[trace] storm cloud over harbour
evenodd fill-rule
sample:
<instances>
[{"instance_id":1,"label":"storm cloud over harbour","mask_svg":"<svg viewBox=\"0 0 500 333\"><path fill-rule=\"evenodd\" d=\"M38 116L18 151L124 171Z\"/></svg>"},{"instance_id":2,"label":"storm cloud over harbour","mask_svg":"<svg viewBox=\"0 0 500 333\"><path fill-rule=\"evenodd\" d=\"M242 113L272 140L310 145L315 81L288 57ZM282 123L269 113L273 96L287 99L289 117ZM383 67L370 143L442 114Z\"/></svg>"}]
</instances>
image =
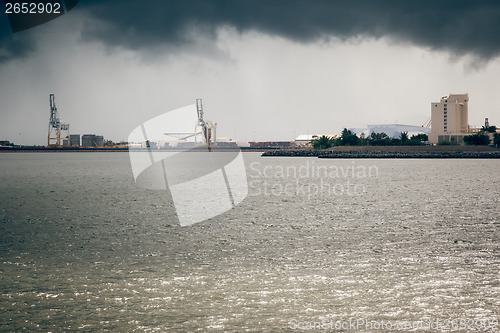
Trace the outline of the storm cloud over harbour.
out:
<instances>
[{"instance_id":1,"label":"storm cloud over harbour","mask_svg":"<svg viewBox=\"0 0 500 333\"><path fill-rule=\"evenodd\" d=\"M292 331L497 331L500 307L498 268L500 263L499 164L498 148L452 145L432 146L417 138L417 147L404 146L398 138L378 138L391 146L376 146L364 136L355 137L363 144L321 149L306 148L288 149L300 136L310 143L316 133L336 134L371 124L394 124L393 128L427 129L430 108L438 108L442 131L457 127L472 132L487 123L500 124L500 114L495 97L498 93L500 6L494 1L233 1L82 1L69 11L44 24L13 33L7 15L0 14L0 146L9 141L21 145L47 145L47 122L77 136L77 143L56 143L65 147L24 150L5 145L0 154L0 331L90 331L269 332ZM266 158L254 149L241 149L236 144L266 142ZM125 146L111 152L102 147L108 139ZM459 125L451 119L451 109L465 115ZM167 146L166 135L176 135L180 146ZM453 93L464 97L451 108L448 99ZM185 140L198 134L203 138L200 145ZM325 143L343 141L330 135Z\"/></svg>"}]
</instances>

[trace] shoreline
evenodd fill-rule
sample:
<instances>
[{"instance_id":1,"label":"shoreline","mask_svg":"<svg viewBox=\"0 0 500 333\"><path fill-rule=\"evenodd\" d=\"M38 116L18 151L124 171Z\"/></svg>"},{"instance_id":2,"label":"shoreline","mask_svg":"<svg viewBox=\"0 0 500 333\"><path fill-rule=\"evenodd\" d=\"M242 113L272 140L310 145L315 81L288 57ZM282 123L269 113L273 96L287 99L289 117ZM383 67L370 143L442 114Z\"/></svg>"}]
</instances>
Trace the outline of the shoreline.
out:
<instances>
[{"instance_id":1,"label":"shoreline","mask_svg":"<svg viewBox=\"0 0 500 333\"><path fill-rule=\"evenodd\" d=\"M228 147L211 147L210 152L260 152L262 157L306 157L329 158L345 159L376 158L394 159L398 158L427 159L447 159L451 158L460 159L496 159L500 158L500 149L486 146L354 146L350 147L346 146L342 146L323 150L317 150L308 148L290 149L262 148L238 147L240 148ZM196 148L188 149L175 147L149 150L145 148L134 149L130 150L127 148L99 148L93 147L89 148L79 147L47 147L27 146L25 147L0 147L0 153L4 153L35 152L39 153L54 152L60 153L69 152L75 153L98 152L127 152L131 151L138 152L206 152L208 148Z\"/></svg>"},{"instance_id":2,"label":"shoreline","mask_svg":"<svg viewBox=\"0 0 500 333\"><path fill-rule=\"evenodd\" d=\"M500 149L484 146L378 146L348 147L335 147L330 149L322 150L305 149L299 150L295 149L285 150L276 150L262 153L262 157L306 157L329 158L346 158L350 159L355 158L383 158L392 159L396 158L427 159L447 159L451 158L460 159L475 159L479 158L494 159L500 158Z\"/></svg>"},{"instance_id":3,"label":"shoreline","mask_svg":"<svg viewBox=\"0 0 500 333\"><path fill-rule=\"evenodd\" d=\"M23 147L0 147L0 153L5 152L59 152L75 152L79 153L90 152L127 152L131 151L136 152L188 152L204 152L208 151L207 147L191 148L192 149L170 147L172 148L164 148L158 149L154 148L150 149L144 148L137 148L131 149L127 148L97 147L91 147L87 148L83 147L48 147L27 146ZM233 147L211 147L209 151L216 152L233 152L237 151L250 152L266 152L277 148L262 148L240 147L235 148Z\"/></svg>"}]
</instances>

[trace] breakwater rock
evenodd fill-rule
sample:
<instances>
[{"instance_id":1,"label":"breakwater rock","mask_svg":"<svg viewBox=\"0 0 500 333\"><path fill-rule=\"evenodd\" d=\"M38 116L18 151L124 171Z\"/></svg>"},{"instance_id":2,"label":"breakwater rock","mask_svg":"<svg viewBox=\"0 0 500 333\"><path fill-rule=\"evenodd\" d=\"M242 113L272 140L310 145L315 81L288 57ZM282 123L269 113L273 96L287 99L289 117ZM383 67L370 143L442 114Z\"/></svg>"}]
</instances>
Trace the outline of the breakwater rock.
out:
<instances>
[{"instance_id":1,"label":"breakwater rock","mask_svg":"<svg viewBox=\"0 0 500 333\"><path fill-rule=\"evenodd\" d=\"M307 157L330 158L402 158L423 158L427 159L438 158L438 159L449 158L461 159L500 158L500 151L485 152L483 151L473 152L469 151L465 152L455 151L439 151L435 152L431 151L424 152L406 151L339 151L325 150L321 151L313 150L275 150L271 151L265 152L260 156L287 157Z\"/></svg>"},{"instance_id":2,"label":"breakwater rock","mask_svg":"<svg viewBox=\"0 0 500 333\"><path fill-rule=\"evenodd\" d=\"M306 150L304 149L300 150L276 149L278 150L273 150L264 152L261 156L287 157L319 157L320 153L322 153L321 151L313 150Z\"/></svg>"}]
</instances>

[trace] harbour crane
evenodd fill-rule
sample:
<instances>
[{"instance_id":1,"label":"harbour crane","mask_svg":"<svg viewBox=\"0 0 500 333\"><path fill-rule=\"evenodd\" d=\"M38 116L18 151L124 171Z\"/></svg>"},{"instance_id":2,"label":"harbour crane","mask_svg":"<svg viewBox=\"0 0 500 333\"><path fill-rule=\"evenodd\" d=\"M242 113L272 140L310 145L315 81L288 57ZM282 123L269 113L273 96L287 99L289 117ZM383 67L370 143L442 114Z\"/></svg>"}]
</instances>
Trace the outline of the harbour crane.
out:
<instances>
[{"instance_id":1,"label":"harbour crane","mask_svg":"<svg viewBox=\"0 0 500 333\"><path fill-rule=\"evenodd\" d=\"M50 116L48 130L48 146L57 146L57 147L61 146L61 137L63 140L63 144L69 145L69 124L60 122L58 111L55 102L55 97L54 93L49 95L50 111Z\"/></svg>"},{"instance_id":2,"label":"harbour crane","mask_svg":"<svg viewBox=\"0 0 500 333\"><path fill-rule=\"evenodd\" d=\"M196 99L197 121L195 127L194 132L190 133L182 132L175 132L163 133L166 135L175 137L180 140L185 140L189 138L194 137L196 146L205 145L209 146L212 144L216 144L216 131L217 123L210 121L204 121L204 114L202 102L202 99ZM201 139L199 142L198 140L201 135Z\"/></svg>"},{"instance_id":3,"label":"harbour crane","mask_svg":"<svg viewBox=\"0 0 500 333\"><path fill-rule=\"evenodd\" d=\"M432 122L432 117L429 117L427 121L422 125L422 127L427 128L431 128Z\"/></svg>"},{"instance_id":4,"label":"harbour crane","mask_svg":"<svg viewBox=\"0 0 500 333\"><path fill-rule=\"evenodd\" d=\"M210 121L204 121L204 114L203 110L202 99L196 99L196 106L197 110L198 120L195 130L195 133L199 133L199 129L201 129L202 137L203 139L202 144L207 144L209 147L212 143L216 144L216 128L217 124ZM197 135L195 135L195 143L198 144L197 139Z\"/></svg>"}]
</instances>

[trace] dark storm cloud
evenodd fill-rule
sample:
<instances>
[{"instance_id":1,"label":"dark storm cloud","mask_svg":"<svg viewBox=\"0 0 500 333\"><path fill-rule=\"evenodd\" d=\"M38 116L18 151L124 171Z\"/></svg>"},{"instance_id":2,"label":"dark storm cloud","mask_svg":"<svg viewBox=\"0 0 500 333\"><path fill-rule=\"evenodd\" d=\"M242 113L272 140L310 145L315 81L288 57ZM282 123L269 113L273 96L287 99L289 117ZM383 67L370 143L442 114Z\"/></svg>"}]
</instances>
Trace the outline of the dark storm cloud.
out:
<instances>
[{"instance_id":1,"label":"dark storm cloud","mask_svg":"<svg viewBox=\"0 0 500 333\"><path fill-rule=\"evenodd\" d=\"M435 49L448 50L457 54L471 53L486 59L498 55L500 51L500 43L498 35L500 28L500 2L496 1L419 0L411 1L392 0L384 1L368 0L354 1L304 0L249 0L241 1L229 0L207 1L198 0L170 1L133 1L124 5L122 1L100 2L88 5L95 17L108 23L101 28L89 29L89 36L101 39L110 44L119 44L131 48L146 47L150 44L165 42L187 43L185 30L196 24L207 34L213 34L216 28L222 25L232 26L241 31L252 29L281 36L301 42L313 41L319 38L334 36L343 39L361 36L376 37L389 36L396 39Z\"/></svg>"},{"instance_id":2,"label":"dark storm cloud","mask_svg":"<svg viewBox=\"0 0 500 333\"><path fill-rule=\"evenodd\" d=\"M13 34L9 24L8 18L4 13L0 13L0 62L16 57L22 57L28 54L34 50L34 46L30 37L25 33ZM3 11L3 3L0 7Z\"/></svg>"},{"instance_id":3,"label":"dark storm cloud","mask_svg":"<svg viewBox=\"0 0 500 333\"><path fill-rule=\"evenodd\" d=\"M390 0L332 1L324 0L229 0L206 1L201 0L99 1L82 0L73 11L85 11L92 19L83 32L83 38L100 40L109 45L146 50L159 44L183 45L192 42L193 28L209 37L213 37L218 27L226 25L241 31L255 30L301 42L308 42L332 36L345 40L354 37L369 37L378 38L386 36L398 40L434 49L448 51L455 55L471 54L487 60L500 54L500 42L498 36L500 29L500 1L416 0L412 1Z\"/></svg>"}]
</instances>

